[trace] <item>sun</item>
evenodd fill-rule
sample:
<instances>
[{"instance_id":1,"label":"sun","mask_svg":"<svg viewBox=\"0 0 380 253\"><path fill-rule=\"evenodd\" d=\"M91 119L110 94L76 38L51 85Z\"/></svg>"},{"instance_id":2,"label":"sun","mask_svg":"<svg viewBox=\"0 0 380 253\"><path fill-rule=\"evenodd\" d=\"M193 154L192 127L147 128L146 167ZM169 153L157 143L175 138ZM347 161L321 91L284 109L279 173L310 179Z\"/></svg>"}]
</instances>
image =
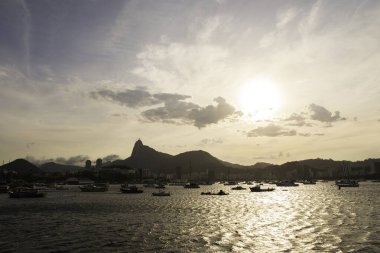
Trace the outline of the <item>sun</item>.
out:
<instances>
[{"instance_id":1,"label":"sun","mask_svg":"<svg viewBox=\"0 0 380 253\"><path fill-rule=\"evenodd\" d=\"M250 80L244 83L240 91L239 98L239 102L242 110L245 115L256 120L265 120L270 119L274 116L275 112L279 110L282 105L282 95L280 91L276 85L272 81L264 79L257 79L253 80Z\"/></svg>"}]
</instances>

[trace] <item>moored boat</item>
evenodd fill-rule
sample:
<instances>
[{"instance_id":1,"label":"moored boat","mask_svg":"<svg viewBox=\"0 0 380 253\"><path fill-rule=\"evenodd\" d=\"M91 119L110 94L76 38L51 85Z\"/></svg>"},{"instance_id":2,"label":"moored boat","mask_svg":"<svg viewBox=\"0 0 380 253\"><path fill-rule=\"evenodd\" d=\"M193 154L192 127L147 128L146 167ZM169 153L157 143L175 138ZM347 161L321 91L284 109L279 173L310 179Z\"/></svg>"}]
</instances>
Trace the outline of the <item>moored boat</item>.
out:
<instances>
[{"instance_id":1,"label":"moored boat","mask_svg":"<svg viewBox=\"0 0 380 253\"><path fill-rule=\"evenodd\" d=\"M345 163L342 164L342 165L345 178L344 179L336 180L335 184L337 185L339 189L342 187L359 187L359 183L358 180L354 180L350 179L350 165Z\"/></svg>"},{"instance_id":2,"label":"moored boat","mask_svg":"<svg viewBox=\"0 0 380 253\"><path fill-rule=\"evenodd\" d=\"M357 180L343 179L342 180L338 180L337 179L336 184L339 188L342 187L359 187L359 184Z\"/></svg>"},{"instance_id":3,"label":"moored boat","mask_svg":"<svg viewBox=\"0 0 380 253\"><path fill-rule=\"evenodd\" d=\"M305 185L312 185L316 184L316 181L314 180L304 180L301 182Z\"/></svg>"},{"instance_id":4,"label":"moored boat","mask_svg":"<svg viewBox=\"0 0 380 253\"><path fill-rule=\"evenodd\" d=\"M282 181L276 182L276 185L278 186L287 187L298 186L300 185L294 182L296 181L292 180L284 180L286 181Z\"/></svg>"},{"instance_id":5,"label":"moored boat","mask_svg":"<svg viewBox=\"0 0 380 253\"><path fill-rule=\"evenodd\" d=\"M201 195L220 195L218 196L223 195L229 195L229 193L227 193L222 190L219 190L221 191L214 193L216 192L201 192Z\"/></svg>"},{"instance_id":6,"label":"moored boat","mask_svg":"<svg viewBox=\"0 0 380 253\"><path fill-rule=\"evenodd\" d=\"M241 186L235 186L237 187L233 187L230 189L235 190L245 190L247 189Z\"/></svg>"},{"instance_id":7,"label":"moored boat","mask_svg":"<svg viewBox=\"0 0 380 253\"><path fill-rule=\"evenodd\" d=\"M154 192L153 191L152 196L170 196L170 192L166 192L162 190L161 190L157 192Z\"/></svg>"},{"instance_id":8,"label":"moored boat","mask_svg":"<svg viewBox=\"0 0 380 253\"><path fill-rule=\"evenodd\" d=\"M156 187L154 188L159 189L165 189L166 188L164 184L162 183L160 183L154 186Z\"/></svg>"},{"instance_id":9,"label":"moored boat","mask_svg":"<svg viewBox=\"0 0 380 253\"><path fill-rule=\"evenodd\" d=\"M108 191L109 187L110 186L106 183L97 183L93 184L88 184L79 186L80 190L83 192L104 192Z\"/></svg>"},{"instance_id":10,"label":"moored boat","mask_svg":"<svg viewBox=\"0 0 380 253\"><path fill-rule=\"evenodd\" d=\"M200 188L200 186L196 183L193 182L185 184L184 188Z\"/></svg>"},{"instance_id":11,"label":"moored boat","mask_svg":"<svg viewBox=\"0 0 380 253\"><path fill-rule=\"evenodd\" d=\"M123 193L133 194L134 193L143 193L143 190L138 188L136 185L131 185L129 186L128 184L124 184L122 185L121 186L120 191Z\"/></svg>"},{"instance_id":12,"label":"moored boat","mask_svg":"<svg viewBox=\"0 0 380 253\"><path fill-rule=\"evenodd\" d=\"M237 185L237 182L233 181L227 181L229 182L226 182L223 184L227 186L228 185Z\"/></svg>"},{"instance_id":13,"label":"moored boat","mask_svg":"<svg viewBox=\"0 0 380 253\"><path fill-rule=\"evenodd\" d=\"M45 197L45 194L47 193L41 192L37 189L29 187L17 187L13 189L11 189L8 193L10 198L32 198Z\"/></svg>"},{"instance_id":14,"label":"moored boat","mask_svg":"<svg viewBox=\"0 0 380 253\"><path fill-rule=\"evenodd\" d=\"M276 189L272 187L262 188L261 185L257 184L259 185L256 185L252 187L250 187L251 192L264 192L273 191Z\"/></svg>"}]
</instances>

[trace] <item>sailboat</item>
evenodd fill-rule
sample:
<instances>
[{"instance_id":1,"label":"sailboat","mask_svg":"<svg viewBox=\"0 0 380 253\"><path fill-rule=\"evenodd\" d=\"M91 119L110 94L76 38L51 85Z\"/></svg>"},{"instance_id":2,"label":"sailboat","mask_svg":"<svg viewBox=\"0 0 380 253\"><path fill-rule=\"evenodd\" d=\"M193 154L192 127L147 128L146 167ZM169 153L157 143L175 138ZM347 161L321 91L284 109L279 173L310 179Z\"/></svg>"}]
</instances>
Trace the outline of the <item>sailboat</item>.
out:
<instances>
[{"instance_id":1,"label":"sailboat","mask_svg":"<svg viewBox=\"0 0 380 253\"><path fill-rule=\"evenodd\" d=\"M336 184L339 188L340 189L342 187L359 187L359 184L357 180L353 180L349 178L349 165L346 165L346 167L343 163L343 167L344 173L346 177L345 179L336 180Z\"/></svg>"}]
</instances>

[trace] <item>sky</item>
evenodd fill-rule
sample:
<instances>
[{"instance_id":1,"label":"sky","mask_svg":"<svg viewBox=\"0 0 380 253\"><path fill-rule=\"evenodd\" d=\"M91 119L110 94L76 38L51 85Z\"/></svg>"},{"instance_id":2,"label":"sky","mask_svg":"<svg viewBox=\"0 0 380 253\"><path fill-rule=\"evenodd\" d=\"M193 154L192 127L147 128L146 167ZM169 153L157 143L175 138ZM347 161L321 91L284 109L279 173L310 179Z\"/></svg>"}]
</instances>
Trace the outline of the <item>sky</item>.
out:
<instances>
[{"instance_id":1,"label":"sky","mask_svg":"<svg viewBox=\"0 0 380 253\"><path fill-rule=\"evenodd\" d=\"M135 142L140 138L145 144L159 151L174 155L191 150L203 150L224 161L246 165L262 162L280 164L290 161L317 158L353 161L380 157L380 28L380 1L364 1L214 0L141 0L135 1L113 0L17 0L1 0L0 6L0 159L6 162L19 158L26 158L37 163L49 160L71 164L84 164L85 160L128 158Z\"/></svg>"}]
</instances>

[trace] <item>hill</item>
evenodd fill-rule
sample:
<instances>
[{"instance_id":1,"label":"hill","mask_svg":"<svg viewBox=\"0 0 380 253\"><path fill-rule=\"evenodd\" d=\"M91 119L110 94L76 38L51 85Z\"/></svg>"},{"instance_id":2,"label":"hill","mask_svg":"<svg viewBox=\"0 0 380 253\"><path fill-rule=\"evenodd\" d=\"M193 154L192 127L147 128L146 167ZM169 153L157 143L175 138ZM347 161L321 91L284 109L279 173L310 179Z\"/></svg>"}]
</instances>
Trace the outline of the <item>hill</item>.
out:
<instances>
[{"instance_id":1,"label":"hill","mask_svg":"<svg viewBox=\"0 0 380 253\"><path fill-rule=\"evenodd\" d=\"M182 153L175 156L160 152L148 146L144 145L140 139L134 145L131 156L124 160L118 160L113 162L109 167L142 168L151 170L152 172L169 173L173 173L179 169L184 173L199 172L204 172L210 169L220 171L226 171L230 167L225 165L224 162L214 157L208 153L200 150L196 151L191 151Z\"/></svg>"},{"instance_id":2,"label":"hill","mask_svg":"<svg viewBox=\"0 0 380 253\"><path fill-rule=\"evenodd\" d=\"M0 167L1 169L2 170L13 171L19 174L34 174L38 175L39 174L43 174L43 171L39 168L33 164L28 161L24 159L17 159L13 161Z\"/></svg>"},{"instance_id":3,"label":"hill","mask_svg":"<svg viewBox=\"0 0 380 253\"><path fill-rule=\"evenodd\" d=\"M49 162L49 163L42 164L40 167L41 170L47 173L52 173L59 172L64 173L66 172L75 173L84 169L83 167L72 165L68 165L58 164L53 162Z\"/></svg>"}]
</instances>

